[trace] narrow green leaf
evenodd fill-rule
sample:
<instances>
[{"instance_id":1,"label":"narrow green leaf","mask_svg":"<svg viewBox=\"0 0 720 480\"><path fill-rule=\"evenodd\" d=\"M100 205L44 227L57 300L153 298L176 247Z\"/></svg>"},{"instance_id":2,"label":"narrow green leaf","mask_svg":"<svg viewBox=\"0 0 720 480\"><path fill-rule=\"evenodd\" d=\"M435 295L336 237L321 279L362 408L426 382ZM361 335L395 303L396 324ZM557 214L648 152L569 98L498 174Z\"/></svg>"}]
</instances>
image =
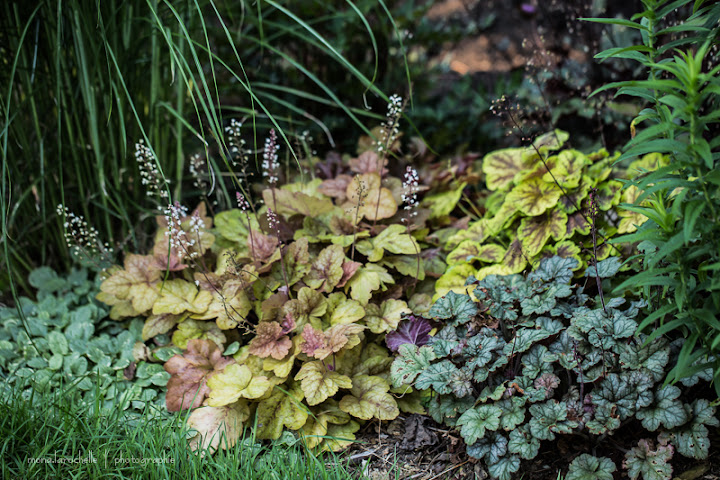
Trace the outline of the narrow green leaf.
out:
<instances>
[{"instance_id":1,"label":"narrow green leaf","mask_svg":"<svg viewBox=\"0 0 720 480\"><path fill-rule=\"evenodd\" d=\"M618 18L579 18L579 20L586 21L603 24L616 25L631 28L637 29L643 31L649 31L648 27L632 21L624 19Z\"/></svg>"},{"instance_id":2,"label":"narrow green leaf","mask_svg":"<svg viewBox=\"0 0 720 480\"><path fill-rule=\"evenodd\" d=\"M684 209L683 238L685 244L688 244L693 237L695 232L695 225L699 217L707 204L701 199L697 199L688 203Z\"/></svg>"}]
</instances>

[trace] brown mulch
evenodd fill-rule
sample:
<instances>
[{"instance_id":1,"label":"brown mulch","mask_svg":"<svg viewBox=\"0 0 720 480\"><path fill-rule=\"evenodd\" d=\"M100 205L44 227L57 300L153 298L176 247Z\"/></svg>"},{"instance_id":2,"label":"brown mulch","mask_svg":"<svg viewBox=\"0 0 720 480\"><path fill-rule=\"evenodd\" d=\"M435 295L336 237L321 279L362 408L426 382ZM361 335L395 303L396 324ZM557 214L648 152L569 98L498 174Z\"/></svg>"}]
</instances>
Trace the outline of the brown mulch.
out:
<instances>
[{"instance_id":1,"label":"brown mulch","mask_svg":"<svg viewBox=\"0 0 720 480\"><path fill-rule=\"evenodd\" d=\"M435 422L430 417L413 414L402 415L390 422L377 422L367 424L363 430L356 435L359 440L344 454L343 459L350 462L351 466L359 476L363 474L371 480L409 479L420 480L451 479L486 479L488 475L484 467L465 453L465 447L458 434Z\"/></svg>"},{"instance_id":2,"label":"brown mulch","mask_svg":"<svg viewBox=\"0 0 720 480\"><path fill-rule=\"evenodd\" d=\"M372 422L365 425L364 429L356 434L357 440L341 457L344 463L348 463L355 477L380 480L485 480L490 478L483 463L465 454L465 446L458 433L433 421L429 416L413 415L402 415L390 422ZM519 471L514 478L526 480L556 480L567 473L567 466L575 455L571 439L560 438L555 442L544 442L537 459L523 462ZM720 480L720 438L711 432L711 451L708 459L702 460L689 459L676 454L673 460L674 467L673 480ZM621 469L614 474L616 479L627 479L627 470ZM618 451L619 457L624 452Z\"/></svg>"}]
</instances>

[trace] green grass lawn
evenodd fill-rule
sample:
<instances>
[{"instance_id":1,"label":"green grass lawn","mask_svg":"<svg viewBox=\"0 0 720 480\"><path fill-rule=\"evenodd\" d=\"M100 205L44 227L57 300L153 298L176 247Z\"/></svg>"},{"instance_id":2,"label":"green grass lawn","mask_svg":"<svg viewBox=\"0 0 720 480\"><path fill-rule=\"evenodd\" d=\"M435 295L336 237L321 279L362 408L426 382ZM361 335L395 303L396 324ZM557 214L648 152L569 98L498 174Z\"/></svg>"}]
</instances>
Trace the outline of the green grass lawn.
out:
<instances>
[{"instance_id":1,"label":"green grass lawn","mask_svg":"<svg viewBox=\"0 0 720 480\"><path fill-rule=\"evenodd\" d=\"M95 407L72 404L60 393L24 398L14 391L0 400L0 477L4 479L135 479L142 478L147 480L172 478L197 479L237 478L242 479L303 479L336 480L353 478L341 460L333 455L315 456L298 444L288 442L264 446L247 437L238 442L235 447L210 455L200 456L189 450L186 438L188 431L183 422L184 415L153 416L149 414L129 416L120 408L98 413Z\"/></svg>"}]
</instances>

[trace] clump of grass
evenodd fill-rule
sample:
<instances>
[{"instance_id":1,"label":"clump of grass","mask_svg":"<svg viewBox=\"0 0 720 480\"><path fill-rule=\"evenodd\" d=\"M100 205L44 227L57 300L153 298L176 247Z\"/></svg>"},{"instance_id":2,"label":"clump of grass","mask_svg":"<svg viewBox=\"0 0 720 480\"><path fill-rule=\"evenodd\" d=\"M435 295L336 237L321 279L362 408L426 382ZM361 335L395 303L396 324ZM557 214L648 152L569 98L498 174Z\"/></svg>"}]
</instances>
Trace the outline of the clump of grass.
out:
<instances>
[{"instance_id":1,"label":"clump of grass","mask_svg":"<svg viewBox=\"0 0 720 480\"><path fill-rule=\"evenodd\" d=\"M335 457L327 461L321 456L315 456L298 444L261 446L249 435L232 448L212 455L196 455L188 448L186 438L189 432L184 415L160 416L149 414L127 417L120 405L109 411L72 403L61 391L50 394L34 394L29 398L21 398L20 389L5 392L0 401L0 455L4 459L0 466L0 477L5 479L26 478L41 479L74 478L90 479L101 478L143 478L148 480L174 478L197 479L236 478L251 479L292 479L345 480L352 478L343 462Z\"/></svg>"}]
</instances>

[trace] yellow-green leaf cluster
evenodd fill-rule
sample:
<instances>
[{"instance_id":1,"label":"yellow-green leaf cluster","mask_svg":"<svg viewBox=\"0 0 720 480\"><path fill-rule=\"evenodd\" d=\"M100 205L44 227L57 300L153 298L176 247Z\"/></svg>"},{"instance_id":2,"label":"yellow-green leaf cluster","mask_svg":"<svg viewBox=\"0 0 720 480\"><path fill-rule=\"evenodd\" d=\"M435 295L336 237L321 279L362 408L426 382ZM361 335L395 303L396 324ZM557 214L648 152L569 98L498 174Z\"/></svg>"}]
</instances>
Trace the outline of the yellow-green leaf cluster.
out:
<instances>
[{"instance_id":1,"label":"yellow-green leaf cluster","mask_svg":"<svg viewBox=\"0 0 720 480\"><path fill-rule=\"evenodd\" d=\"M625 170L612 165L617 155L611 155L604 149L586 155L578 150L561 148L568 137L566 133L557 130L538 138L532 147L497 150L488 154L481 160L486 184L492 193L485 203L486 211L483 217L448 238L446 245L448 268L436 284L436 298L450 291L465 292L465 279L470 275L480 280L489 275L519 273L538 264L541 259L556 255L578 259L578 272L584 271L596 243L597 261L602 260L615 251L615 255L624 254L621 246L613 246L608 242L615 234L632 232L645 217L620 208L620 202L633 203L635 193L632 189L622 190L622 181L634 172L656 168L662 163L653 153L644 157ZM595 226L594 240L592 233L593 222Z\"/></svg>"}]
</instances>

